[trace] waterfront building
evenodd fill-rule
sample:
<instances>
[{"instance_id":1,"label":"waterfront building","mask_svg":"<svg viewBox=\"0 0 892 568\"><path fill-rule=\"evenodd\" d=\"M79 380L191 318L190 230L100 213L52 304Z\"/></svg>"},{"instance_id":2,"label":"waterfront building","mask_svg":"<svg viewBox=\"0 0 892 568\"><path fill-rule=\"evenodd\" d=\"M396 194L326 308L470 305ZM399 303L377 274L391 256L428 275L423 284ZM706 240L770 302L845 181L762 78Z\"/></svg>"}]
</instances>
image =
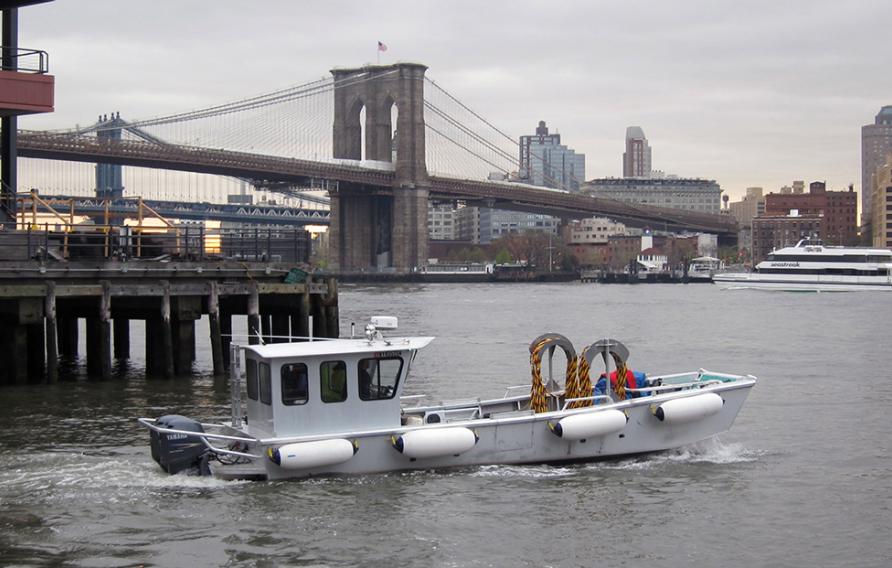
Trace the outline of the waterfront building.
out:
<instances>
[{"instance_id":1,"label":"waterfront building","mask_svg":"<svg viewBox=\"0 0 892 568\"><path fill-rule=\"evenodd\" d=\"M606 218L598 217L594 217L571 221L564 229L564 242L570 249L580 266L602 266L608 264L609 252L608 242L611 237L620 236L627 234L625 225Z\"/></svg>"},{"instance_id":2,"label":"waterfront building","mask_svg":"<svg viewBox=\"0 0 892 568\"><path fill-rule=\"evenodd\" d=\"M455 228L457 240L464 242L475 244L480 244L480 208L471 206L461 206L455 210Z\"/></svg>"},{"instance_id":3,"label":"waterfront building","mask_svg":"<svg viewBox=\"0 0 892 568\"><path fill-rule=\"evenodd\" d=\"M488 208L465 206L456 211L455 223L457 240L475 244L488 244L492 241L510 234L520 234L530 231L536 231L557 234L560 219L546 215L500 210Z\"/></svg>"},{"instance_id":4,"label":"waterfront building","mask_svg":"<svg viewBox=\"0 0 892 568\"><path fill-rule=\"evenodd\" d=\"M721 187L713 180L681 178L645 179L637 178L601 178L588 181L583 185L582 192L596 197L663 207L719 214L721 209Z\"/></svg>"},{"instance_id":5,"label":"waterfront building","mask_svg":"<svg viewBox=\"0 0 892 568\"><path fill-rule=\"evenodd\" d=\"M824 219L818 235L829 245L853 246L858 244L857 225L857 195L851 185L848 191L827 191L825 182L814 182L810 184L808 193L797 192L796 184L801 182L794 182L793 194L769 194L765 199L765 216L785 216L796 210L801 215L819 215Z\"/></svg>"},{"instance_id":6,"label":"waterfront building","mask_svg":"<svg viewBox=\"0 0 892 568\"><path fill-rule=\"evenodd\" d=\"M625 151L623 155L623 178L650 178L652 170L652 153L647 139L644 134L643 129L639 126L631 126L626 129L625 144Z\"/></svg>"},{"instance_id":7,"label":"waterfront building","mask_svg":"<svg viewBox=\"0 0 892 568\"><path fill-rule=\"evenodd\" d=\"M431 201L428 206L428 234L430 240L455 240L456 236L455 207L450 203L440 203L436 204Z\"/></svg>"},{"instance_id":8,"label":"waterfront building","mask_svg":"<svg viewBox=\"0 0 892 568\"><path fill-rule=\"evenodd\" d=\"M767 214L753 219L753 239L752 262L755 264L766 258L769 253L775 249L796 245L801 239L815 235L819 235L822 229L824 217L820 214L812 214L802 215L795 210L789 214L772 216Z\"/></svg>"},{"instance_id":9,"label":"waterfront building","mask_svg":"<svg viewBox=\"0 0 892 568\"><path fill-rule=\"evenodd\" d=\"M875 184L875 176L878 168L885 164L887 153L892 152L892 105L882 107L876 116L874 124L864 125L861 132L862 150L862 168L861 203L862 227L865 234L870 234L870 224L872 217L872 198L871 191Z\"/></svg>"},{"instance_id":10,"label":"waterfront building","mask_svg":"<svg viewBox=\"0 0 892 568\"><path fill-rule=\"evenodd\" d=\"M885 163L878 168L872 179L873 186L871 191L872 199L872 220L871 224L872 230L872 246L879 248L892 248L892 153L889 153Z\"/></svg>"},{"instance_id":11,"label":"waterfront building","mask_svg":"<svg viewBox=\"0 0 892 568\"><path fill-rule=\"evenodd\" d=\"M609 219L600 217L593 217L580 220L571 221L567 227L565 242L569 245L607 245L609 236L622 235L626 234L626 228L624 224L615 222Z\"/></svg>"},{"instance_id":12,"label":"waterfront building","mask_svg":"<svg viewBox=\"0 0 892 568\"><path fill-rule=\"evenodd\" d=\"M560 133L550 134L545 121L539 121L535 134L521 136L519 143L520 156L519 167L519 181L539 186L556 188L578 193L581 184L585 179L585 155L577 153L561 143Z\"/></svg>"}]
</instances>

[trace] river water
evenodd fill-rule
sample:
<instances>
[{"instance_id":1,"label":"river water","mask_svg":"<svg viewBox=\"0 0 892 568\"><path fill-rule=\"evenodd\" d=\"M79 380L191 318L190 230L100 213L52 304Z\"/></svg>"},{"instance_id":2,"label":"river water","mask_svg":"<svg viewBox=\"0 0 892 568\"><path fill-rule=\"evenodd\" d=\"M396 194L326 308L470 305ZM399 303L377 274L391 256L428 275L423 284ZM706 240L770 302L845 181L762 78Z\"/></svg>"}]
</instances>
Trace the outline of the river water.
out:
<instances>
[{"instance_id":1,"label":"river water","mask_svg":"<svg viewBox=\"0 0 892 568\"><path fill-rule=\"evenodd\" d=\"M211 377L208 344L199 340L195 377L147 381L142 358L137 352L115 381L91 382L79 377L82 367L70 369L75 378L55 385L0 388L0 564L30 566L595 566L892 566L892 438L890 366L892 295L881 293L801 294L719 290L709 285L608 285L550 284L343 286L341 293L342 334L353 320L359 329L372 313L399 316L401 333L439 336L417 359L406 394L423 393L434 399L502 396L505 386L528 383L528 342L549 330L566 334L578 348L608 335L622 340L632 350L631 366L655 374L701 368L760 377L732 430L697 446L645 457L570 466L500 466L276 483L232 482L164 474L150 458L146 434L133 419L175 412L198 418L225 420L229 413L228 381ZM141 326L133 325L133 346L141 345Z\"/></svg>"}]
</instances>

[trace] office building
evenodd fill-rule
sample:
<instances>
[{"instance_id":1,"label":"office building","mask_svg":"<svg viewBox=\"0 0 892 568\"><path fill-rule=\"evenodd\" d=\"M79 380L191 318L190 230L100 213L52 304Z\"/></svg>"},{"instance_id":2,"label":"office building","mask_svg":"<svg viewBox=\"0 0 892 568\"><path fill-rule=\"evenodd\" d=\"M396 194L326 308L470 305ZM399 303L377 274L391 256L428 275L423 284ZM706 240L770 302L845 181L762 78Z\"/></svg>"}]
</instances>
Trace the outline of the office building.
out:
<instances>
[{"instance_id":1,"label":"office building","mask_svg":"<svg viewBox=\"0 0 892 568\"><path fill-rule=\"evenodd\" d=\"M445 204L435 204L431 201L428 206L428 234L430 240L456 240L456 233L455 210L451 203Z\"/></svg>"},{"instance_id":2,"label":"office building","mask_svg":"<svg viewBox=\"0 0 892 568\"><path fill-rule=\"evenodd\" d=\"M585 179L585 156L561 144L560 134L550 134L545 121L540 121L534 135L521 135L519 144L520 150L519 175L521 181L539 186L556 188L578 193L581 184Z\"/></svg>"},{"instance_id":3,"label":"office building","mask_svg":"<svg viewBox=\"0 0 892 568\"><path fill-rule=\"evenodd\" d=\"M872 217L872 190L877 169L885 164L887 154L892 151L892 106L883 106L875 117L874 123L862 127L861 135L862 145L862 173L861 198L862 232L870 235L870 224Z\"/></svg>"},{"instance_id":4,"label":"office building","mask_svg":"<svg viewBox=\"0 0 892 568\"><path fill-rule=\"evenodd\" d=\"M871 224L872 230L872 246L879 248L892 248L892 154L887 154L887 160L882 166L878 167L876 173L872 176L873 186L871 191L872 197L872 220Z\"/></svg>"}]
</instances>

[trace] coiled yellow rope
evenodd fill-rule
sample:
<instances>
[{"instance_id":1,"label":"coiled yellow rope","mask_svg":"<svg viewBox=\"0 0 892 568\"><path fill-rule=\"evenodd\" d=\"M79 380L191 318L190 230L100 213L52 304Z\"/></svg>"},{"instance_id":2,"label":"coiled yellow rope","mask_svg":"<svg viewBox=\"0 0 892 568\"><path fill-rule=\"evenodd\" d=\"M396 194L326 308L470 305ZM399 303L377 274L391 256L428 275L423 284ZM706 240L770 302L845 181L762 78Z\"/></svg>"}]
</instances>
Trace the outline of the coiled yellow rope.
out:
<instances>
[{"instance_id":1,"label":"coiled yellow rope","mask_svg":"<svg viewBox=\"0 0 892 568\"><path fill-rule=\"evenodd\" d=\"M531 351L530 360L532 376L530 399L530 408L536 413L542 413L547 411L547 394L545 385L542 380L541 373L541 351L549 342L548 338L536 344Z\"/></svg>"},{"instance_id":2,"label":"coiled yellow rope","mask_svg":"<svg viewBox=\"0 0 892 568\"><path fill-rule=\"evenodd\" d=\"M588 348L587 346L582 352L578 358L578 363L577 378L575 382L576 389L572 395L568 392L567 398L578 398L589 397L593 394L590 373L590 365L586 356ZM580 408L592 405L593 400L584 400L582 401L575 401L570 404L568 408Z\"/></svg>"},{"instance_id":3,"label":"coiled yellow rope","mask_svg":"<svg viewBox=\"0 0 892 568\"><path fill-rule=\"evenodd\" d=\"M626 391L627 381L627 367L626 362L621 359L615 354L613 354L616 367L616 374L617 378L614 390L617 400L626 400L627 395Z\"/></svg>"}]
</instances>

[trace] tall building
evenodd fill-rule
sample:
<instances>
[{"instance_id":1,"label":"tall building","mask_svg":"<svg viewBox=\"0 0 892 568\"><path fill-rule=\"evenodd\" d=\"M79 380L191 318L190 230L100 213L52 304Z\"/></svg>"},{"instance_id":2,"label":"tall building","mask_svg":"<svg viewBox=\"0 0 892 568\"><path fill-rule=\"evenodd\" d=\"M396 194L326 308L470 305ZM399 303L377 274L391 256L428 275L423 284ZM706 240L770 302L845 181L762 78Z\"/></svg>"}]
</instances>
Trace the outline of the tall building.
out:
<instances>
[{"instance_id":1,"label":"tall building","mask_svg":"<svg viewBox=\"0 0 892 568\"><path fill-rule=\"evenodd\" d=\"M892 248L892 154L888 154L886 163L877 168L876 173L873 177L872 200L872 246L879 248Z\"/></svg>"},{"instance_id":2,"label":"tall building","mask_svg":"<svg viewBox=\"0 0 892 568\"><path fill-rule=\"evenodd\" d=\"M861 219L863 232L870 234L869 228L872 216L872 199L871 190L874 184L873 180L878 168L885 163L887 154L892 151L892 106L883 106L875 118L875 124L862 126L862 150Z\"/></svg>"},{"instance_id":3,"label":"tall building","mask_svg":"<svg viewBox=\"0 0 892 568\"><path fill-rule=\"evenodd\" d=\"M713 180L678 178L652 179L631 178L627 179L611 178L589 180L582 188L582 192L598 197L634 203L648 204L655 206L719 214L721 205L721 187Z\"/></svg>"},{"instance_id":4,"label":"tall building","mask_svg":"<svg viewBox=\"0 0 892 568\"><path fill-rule=\"evenodd\" d=\"M652 169L651 149L645 136L642 128L638 126L631 126L626 129L625 147L625 151L623 155L623 178L650 178Z\"/></svg>"},{"instance_id":5,"label":"tall building","mask_svg":"<svg viewBox=\"0 0 892 568\"><path fill-rule=\"evenodd\" d=\"M738 240L738 246L752 251L752 222L754 218L765 214L765 200L762 187L748 187L744 197L741 201L729 203L729 209L730 215L737 221L739 229Z\"/></svg>"},{"instance_id":6,"label":"tall building","mask_svg":"<svg viewBox=\"0 0 892 568\"><path fill-rule=\"evenodd\" d=\"M520 137L520 152L519 175L522 181L536 185L578 192L581 184L585 179L585 154L579 154L561 143L560 134L550 134L545 121L539 121L535 135L525 135Z\"/></svg>"}]
</instances>

